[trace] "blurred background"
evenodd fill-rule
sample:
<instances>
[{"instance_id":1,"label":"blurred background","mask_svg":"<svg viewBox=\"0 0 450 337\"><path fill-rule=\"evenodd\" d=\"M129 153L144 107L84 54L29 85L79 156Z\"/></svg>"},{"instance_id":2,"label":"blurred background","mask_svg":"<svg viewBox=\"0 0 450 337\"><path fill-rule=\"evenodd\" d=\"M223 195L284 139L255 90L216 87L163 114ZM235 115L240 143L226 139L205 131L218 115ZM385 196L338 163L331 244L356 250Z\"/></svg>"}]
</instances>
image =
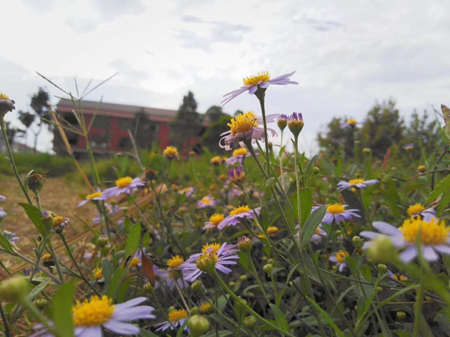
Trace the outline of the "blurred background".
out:
<instances>
[{"instance_id":1,"label":"blurred background","mask_svg":"<svg viewBox=\"0 0 450 337\"><path fill-rule=\"evenodd\" d=\"M265 95L268 113L283 113L302 112L305 120L300 149L310 155L333 145L333 132L339 133L339 123L349 117L363 123L369 118L368 111L378 110L378 122L385 124L384 135L399 132L398 136L387 141L405 143L414 112L418 113L417 121L422 120L424 111L428 110L428 123L437 120L431 131L438 131L439 117L435 109L449 97L450 49L450 21L446 15L450 7L448 1L282 1L224 1L64 0L20 0L4 2L0 23L2 45L0 58L1 90L16 101L16 111L7 115L17 150L54 153L53 128L40 118L47 112L29 105L47 96L54 105L66 95L37 75L36 71L77 97L76 78L80 93L91 81L90 88L117 73L112 79L88 95L85 100L124 104L136 112L145 107L168 110L169 119L175 118L183 102L198 112L199 140L207 133L209 125L220 120L223 112L232 116L238 111L252 110L260 114L258 102L253 95L243 94L220 109L223 94L240 87L244 77L268 70L273 77L293 71L297 71L291 78L300 85L271 86ZM220 131L227 122L223 120L215 130ZM329 125L333 117L342 117L333 125ZM386 129L386 125L394 125L396 132ZM217 134L208 139L220 139ZM210 117L203 117L208 110Z\"/></svg>"}]
</instances>

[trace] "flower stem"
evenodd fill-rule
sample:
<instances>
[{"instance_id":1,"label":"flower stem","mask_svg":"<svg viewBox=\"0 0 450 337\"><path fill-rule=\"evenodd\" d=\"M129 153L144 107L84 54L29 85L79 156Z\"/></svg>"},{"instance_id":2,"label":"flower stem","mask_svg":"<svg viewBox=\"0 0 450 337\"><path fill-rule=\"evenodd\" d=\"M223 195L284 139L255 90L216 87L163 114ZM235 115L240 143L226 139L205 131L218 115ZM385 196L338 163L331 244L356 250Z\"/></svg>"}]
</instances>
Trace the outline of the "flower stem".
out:
<instances>
[{"instance_id":1,"label":"flower stem","mask_svg":"<svg viewBox=\"0 0 450 337\"><path fill-rule=\"evenodd\" d=\"M3 306L0 302L0 312L4 327L4 329L5 337L10 337L10 331L9 327L8 322L4 313Z\"/></svg>"},{"instance_id":2,"label":"flower stem","mask_svg":"<svg viewBox=\"0 0 450 337\"><path fill-rule=\"evenodd\" d=\"M265 108L265 93L266 89L264 89L258 88L257 92L255 92L255 95L258 99L260 103L263 118L264 134L265 148L267 163L267 172L270 177L270 159L269 152L268 139L267 124Z\"/></svg>"}]
</instances>

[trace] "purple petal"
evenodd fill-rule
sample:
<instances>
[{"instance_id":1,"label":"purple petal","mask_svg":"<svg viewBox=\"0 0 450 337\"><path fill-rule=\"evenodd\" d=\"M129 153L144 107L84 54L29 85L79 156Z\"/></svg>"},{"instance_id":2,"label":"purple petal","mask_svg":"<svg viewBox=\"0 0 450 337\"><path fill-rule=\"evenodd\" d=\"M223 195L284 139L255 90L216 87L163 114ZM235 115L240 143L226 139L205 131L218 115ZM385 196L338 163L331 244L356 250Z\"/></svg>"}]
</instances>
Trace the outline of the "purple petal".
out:
<instances>
[{"instance_id":1,"label":"purple petal","mask_svg":"<svg viewBox=\"0 0 450 337\"><path fill-rule=\"evenodd\" d=\"M82 332L76 335L78 337L101 337L103 336L101 328L101 326L93 326L89 327L85 327L85 329L81 331Z\"/></svg>"},{"instance_id":2,"label":"purple petal","mask_svg":"<svg viewBox=\"0 0 450 337\"><path fill-rule=\"evenodd\" d=\"M397 235L401 234L400 230L397 228L385 222L377 221L378 222L373 222L373 227L377 229L379 232L390 235Z\"/></svg>"},{"instance_id":3,"label":"purple petal","mask_svg":"<svg viewBox=\"0 0 450 337\"><path fill-rule=\"evenodd\" d=\"M439 256L435 251L432 246L422 246L422 249L423 255L427 261L434 262L438 260L439 258Z\"/></svg>"},{"instance_id":4,"label":"purple petal","mask_svg":"<svg viewBox=\"0 0 450 337\"><path fill-rule=\"evenodd\" d=\"M417 255L417 250L415 246L412 245L410 246L400 254L400 258L405 262L407 263L413 260Z\"/></svg>"},{"instance_id":5,"label":"purple petal","mask_svg":"<svg viewBox=\"0 0 450 337\"><path fill-rule=\"evenodd\" d=\"M122 310L126 308L130 308L138 305L146 301L148 299L145 297L137 297L126 302L115 305L115 310Z\"/></svg>"},{"instance_id":6,"label":"purple petal","mask_svg":"<svg viewBox=\"0 0 450 337\"><path fill-rule=\"evenodd\" d=\"M257 85L253 86L249 89L249 94L253 94L257 91L258 87Z\"/></svg>"},{"instance_id":7,"label":"purple petal","mask_svg":"<svg viewBox=\"0 0 450 337\"><path fill-rule=\"evenodd\" d=\"M450 247L446 245L436 245L435 244L434 249L443 254L450 254Z\"/></svg>"},{"instance_id":8,"label":"purple petal","mask_svg":"<svg viewBox=\"0 0 450 337\"><path fill-rule=\"evenodd\" d=\"M155 317L155 316L151 314L155 309L153 307L149 306L136 306L138 307L119 309L115 309L113 314L112 319L119 321L128 321L147 318L146 319L156 318Z\"/></svg>"},{"instance_id":9,"label":"purple petal","mask_svg":"<svg viewBox=\"0 0 450 337\"><path fill-rule=\"evenodd\" d=\"M140 330L138 327L128 323L125 323L117 321L110 319L109 321L103 324L105 328L115 333L125 335L134 335L139 334Z\"/></svg>"}]
</instances>

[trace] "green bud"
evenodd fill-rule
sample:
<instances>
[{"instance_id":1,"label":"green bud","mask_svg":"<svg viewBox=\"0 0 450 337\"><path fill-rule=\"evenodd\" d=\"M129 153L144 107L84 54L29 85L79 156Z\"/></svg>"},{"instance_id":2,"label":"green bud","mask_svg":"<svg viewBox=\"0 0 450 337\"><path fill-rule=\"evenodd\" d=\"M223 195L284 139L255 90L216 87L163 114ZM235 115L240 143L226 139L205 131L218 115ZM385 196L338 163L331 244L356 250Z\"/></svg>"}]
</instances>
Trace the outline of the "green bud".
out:
<instances>
[{"instance_id":1,"label":"green bud","mask_svg":"<svg viewBox=\"0 0 450 337\"><path fill-rule=\"evenodd\" d=\"M378 264L378 266L377 267L380 273L385 273L387 270L387 266L384 264Z\"/></svg>"},{"instance_id":2,"label":"green bud","mask_svg":"<svg viewBox=\"0 0 450 337\"><path fill-rule=\"evenodd\" d=\"M20 302L26 296L28 287L28 282L25 277L21 276L16 276L11 278L10 278L0 282L0 300L8 302Z\"/></svg>"},{"instance_id":3,"label":"green bud","mask_svg":"<svg viewBox=\"0 0 450 337\"><path fill-rule=\"evenodd\" d=\"M402 321L406 318L406 313L403 311L397 311L396 315L399 320Z\"/></svg>"},{"instance_id":4,"label":"green bud","mask_svg":"<svg viewBox=\"0 0 450 337\"><path fill-rule=\"evenodd\" d=\"M267 264L263 266L263 270L268 274L271 275L273 270L273 265L271 264Z\"/></svg>"},{"instance_id":5,"label":"green bud","mask_svg":"<svg viewBox=\"0 0 450 337\"><path fill-rule=\"evenodd\" d=\"M252 247L252 242L249 238L245 236L242 236L238 238L238 241L237 246L239 250L248 252L251 251Z\"/></svg>"},{"instance_id":6,"label":"green bud","mask_svg":"<svg viewBox=\"0 0 450 337\"><path fill-rule=\"evenodd\" d=\"M197 306L195 306L191 308L190 313L192 315L198 315L200 314L200 310L199 309Z\"/></svg>"},{"instance_id":7,"label":"green bud","mask_svg":"<svg viewBox=\"0 0 450 337\"><path fill-rule=\"evenodd\" d=\"M198 280L193 283L192 283L191 287L192 291L197 292L201 292L203 288L202 286L202 282L199 280Z\"/></svg>"},{"instance_id":8,"label":"green bud","mask_svg":"<svg viewBox=\"0 0 450 337\"><path fill-rule=\"evenodd\" d=\"M315 175L319 173L320 173L320 168L316 166L313 168L313 174Z\"/></svg>"},{"instance_id":9,"label":"green bud","mask_svg":"<svg viewBox=\"0 0 450 337\"><path fill-rule=\"evenodd\" d=\"M248 277L247 275L241 275L240 278L240 280L245 281L249 278Z\"/></svg>"},{"instance_id":10,"label":"green bud","mask_svg":"<svg viewBox=\"0 0 450 337\"><path fill-rule=\"evenodd\" d=\"M194 337L200 336L204 334L209 331L210 327L210 324L207 318L203 316L199 315L194 315L189 318L187 325L189 327L190 331L190 335Z\"/></svg>"},{"instance_id":11,"label":"green bud","mask_svg":"<svg viewBox=\"0 0 450 337\"><path fill-rule=\"evenodd\" d=\"M274 260L273 259L269 259L267 262L267 264L274 264Z\"/></svg>"},{"instance_id":12,"label":"green bud","mask_svg":"<svg viewBox=\"0 0 450 337\"><path fill-rule=\"evenodd\" d=\"M381 292L383 290L382 287L378 287L380 286L376 287L376 291L379 292Z\"/></svg>"},{"instance_id":13,"label":"green bud","mask_svg":"<svg viewBox=\"0 0 450 337\"><path fill-rule=\"evenodd\" d=\"M27 184L28 188L36 194L40 192L44 186L46 179L45 175L42 175L37 173L33 173L28 177Z\"/></svg>"},{"instance_id":14,"label":"green bud","mask_svg":"<svg viewBox=\"0 0 450 337\"><path fill-rule=\"evenodd\" d=\"M256 326L257 320L254 316L247 316L244 320L243 322L244 326L250 329L252 329Z\"/></svg>"},{"instance_id":15,"label":"green bud","mask_svg":"<svg viewBox=\"0 0 450 337\"><path fill-rule=\"evenodd\" d=\"M229 281L229 286L232 287L233 287L237 284L235 282L231 281L230 283Z\"/></svg>"},{"instance_id":16,"label":"green bud","mask_svg":"<svg viewBox=\"0 0 450 337\"><path fill-rule=\"evenodd\" d=\"M363 151L363 153L367 155L371 153L372 152L370 148L365 148L361 151Z\"/></svg>"},{"instance_id":17,"label":"green bud","mask_svg":"<svg viewBox=\"0 0 450 337\"><path fill-rule=\"evenodd\" d=\"M204 272L211 274L215 271L216 258L214 254L215 253L206 253L197 258L196 263L197 268Z\"/></svg>"},{"instance_id":18,"label":"green bud","mask_svg":"<svg viewBox=\"0 0 450 337\"><path fill-rule=\"evenodd\" d=\"M49 302L45 299L37 299L33 301L33 304L40 309L43 309L47 304Z\"/></svg>"},{"instance_id":19,"label":"green bud","mask_svg":"<svg viewBox=\"0 0 450 337\"><path fill-rule=\"evenodd\" d=\"M154 288L151 283L147 283L143 286L143 290L148 293L152 293L154 292Z\"/></svg>"},{"instance_id":20,"label":"green bud","mask_svg":"<svg viewBox=\"0 0 450 337\"><path fill-rule=\"evenodd\" d=\"M279 118L281 119L278 119L277 124L280 130L282 131L286 128L287 124L287 120L283 118Z\"/></svg>"},{"instance_id":21,"label":"green bud","mask_svg":"<svg viewBox=\"0 0 450 337\"><path fill-rule=\"evenodd\" d=\"M390 262L396 253L394 245L391 239L384 235L380 235L373 239L371 245L366 251L368 256L372 261L377 262Z\"/></svg>"},{"instance_id":22,"label":"green bud","mask_svg":"<svg viewBox=\"0 0 450 337\"><path fill-rule=\"evenodd\" d=\"M357 245L359 245L362 241L361 237L357 236L354 236L352 239L353 243Z\"/></svg>"},{"instance_id":23,"label":"green bud","mask_svg":"<svg viewBox=\"0 0 450 337\"><path fill-rule=\"evenodd\" d=\"M103 247L107 245L109 241L107 236L105 235L101 235L98 239L98 245L99 247Z\"/></svg>"}]
</instances>

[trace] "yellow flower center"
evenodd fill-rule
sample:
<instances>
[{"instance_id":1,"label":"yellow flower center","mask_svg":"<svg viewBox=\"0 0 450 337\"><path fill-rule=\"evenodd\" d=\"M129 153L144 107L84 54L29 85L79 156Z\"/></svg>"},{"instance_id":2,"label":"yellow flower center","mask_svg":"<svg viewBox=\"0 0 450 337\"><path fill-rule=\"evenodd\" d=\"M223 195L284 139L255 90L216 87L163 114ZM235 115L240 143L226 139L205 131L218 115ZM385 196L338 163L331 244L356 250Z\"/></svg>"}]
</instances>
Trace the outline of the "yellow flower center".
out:
<instances>
[{"instance_id":1,"label":"yellow flower center","mask_svg":"<svg viewBox=\"0 0 450 337\"><path fill-rule=\"evenodd\" d=\"M212 164L221 164L222 162L222 158L220 156L216 156L212 158L210 162Z\"/></svg>"},{"instance_id":2,"label":"yellow flower center","mask_svg":"<svg viewBox=\"0 0 450 337\"><path fill-rule=\"evenodd\" d=\"M184 263L184 259L180 256L178 254L167 261L167 266L168 264L169 269L175 269L177 268Z\"/></svg>"},{"instance_id":3,"label":"yellow flower center","mask_svg":"<svg viewBox=\"0 0 450 337\"><path fill-rule=\"evenodd\" d=\"M139 263L141 262L139 258L135 257L134 256L130 263L130 268L132 268L138 266Z\"/></svg>"},{"instance_id":4,"label":"yellow flower center","mask_svg":"<svg viewBox=\"0 0 450 337\"><path fill-rule=\"evenodd\" d=\"M317 227L314 233L315 234L319 235L320 233L320 229L321 228Z\"/></svg>"},{"instance_id":5,"label":"yellow flower center","mask_svg":"<svg viewBox=\"0 0 450 337\"><path fill-rule=\"evenodd\" d=\"M53 218L53 225L54 227L57 226L61 225L65 220L65 218L61 216L57 216Z\"/></svg>"},{"instance_id":6,"label":"yellow flower center","mask_svg":"<svg viewBox=\"0 0 450 337\"><path fill-rule=\"evenodd\" d=\"M212 309L212 305L209 303L202 303L200 307L200 311L203 313L209 313Z\"/></svg>"},{"instance_id":7,"label":"yellow flower center","mask_svg":"<svg viewBox=\"0 0 450 337\"><path fill-rule=\"evenodd\" d=\"M402 225L399 229L403 235L403 239L408 242L416 242L417 237L420 230L422 244L429 245L444 244L448 239L448 234L450 231L450 227L446 227L445 222L434 219L434 218L429 221L425 221L419 217L420 218L413 218L405 220Z\"/></svg>"},{"instance_id":8,"label":"yellow flower center","mask_svg":"<svg viewBox=\"0 0 450 337\"><path fill-rule=\"evenodd\" d=\"M243 156L247 155L248 152L246 148L239 148L235 150L234 150L232 155L235 156Z\"/></svg>"},{"instance_id":9,"label":"yellow flower center","mask_svg":"<svg viewBox=\"0 0 450 337\"><path fill-rule=\"evenodd\" d=\"M259 126L255 113L251 111L244 113L235 117L231 119L231 122L227 124L230 128L231 134L234 135L238 133L244 133L253 129Z\"/></svg>"},{"instance_id":10,"label":"yellow flower center","mask_svg":"<svg viewBox=\"0 0 450 337\"><path fill-rule=\"evenodd\" d=\"M336 204L329 204L327 208L327 211L332 214L340 214L344 212L344 207L343 205L339 203L334 203Z\"/></svg>"},{"instance_id":11,"label":"yellow flower center","mask_svg":"<svg viewBox=\"0 0 450 337\"><path fill-rule=\"evenodd\" d=\"M230 214L231 216L243 213L249 212L250 210L250 208L246 205L244 206L240 206L231 211Z\"/></svg>"},{"instance_id":12,"label":"yellow flower center","mask_svg":"<svg viewBox=\"0 0 450 337\"><path fill-rule=\"evenodd\" d=\"M169 146L164 150L163 155L166 157L171 158L178 157L179 155L177 148L173 146Z\"/></svg>"},{"instance_id":13,"label":"yellow flower center","mask_svg":"<svg viewBox=\"0 0 450 337\"><path fill-rule=\"evenodd\" d=\"M355 125L357 124L357 121L354 119L349 119L345 122L348 124Z\"/></svg>"},{"instance_id":14,"label":"yellow flower center","mask_svg":"<svg viewBox=\"0 0 450 337\"><path fill-rule=\"evenodd\" d=\"M274 226L269 226L267 229L267 234L270 236L276 236L279 232L279 231L278 227Z\"/></svg>"},{"instance_id":15,"label":"yellow flower center","mask_svg":"<svg viewBox=\"0 0 450 337\"><path fill-rule=\"evenodd\" d=\"M224 215L219 213L215 213L217 214L213 214L210 218L209 220L216 228L224 219Z\"/></svg>"},{"instance_id":16,"label":"yellow flower center","mask_svg":"<svg viewBox=\"0 0 450 337\"><path fill-rule=\"evenodd\" d=\"M360 178L356 179L349 180L349 182L351 185L355 185L360 183L364 183L365 180Z\"/></svg>"},{"instance_id":17,"label":"yellow flower center","mask_svg":"<svg viewBox=\"0 0 450 337\"><path fill-rule=\"evenodd\" d=\"M132 178L128 176L126 177L121 178L117 180L116 181L116 186L120 188L124 188L129 186L132 182Z\"/></svg>"},{"instance_id":18,"label":"yellow flower center","mask_svg":"<svg viewBox=\"0 0 450 337\"><path fill-rule=\"evenodd\" d=\"M205 244L202 249L202 253L206 253L211 247L212 251L212 252L216 253L220 248L222 246L218 243L214 243L210 244Z\"/></svg>"},{"instance_id":19,"label":"yellow flower center","mask_svg":"<svg viewBox=\"0 0 450 337\"><path fill-rule=\"evenodd\" d=\"M104 276L102 272L102 269L100 268L96 268L94 271L93 275L95 280L99 280L104 278Z\"/></svg>"},{"instance_id":20,"label":"yellow flower center","mask_svg":"<svg viewBox=\"0 0 450 337\"><path fill-rule=\"evenodd\" d=\"M42 255L41 260L44 261L51 261L52 259L52 257L50 253L46 253Z\"/></svg>"},{"instance_id":21,"label":"yellow flower center","mask_svg":"<svg viewBox=\"0 0 450 337\"><path fill-rule=\"evenodd\" d=\"M421 165L422 166L418 166L417 169L419 172L426 172L426 170L427 170L425 166Z\"/></svg>"},{"instance_id":22,"label":"yellow flower center","mask_svg":"<svg viewBox=\"0 0 450 337\"><path fill-rule=\"evenodd\" d=\"M102 194L102 192L98 191L99 192L95 192L86 196L86 199L93 199L101 196ZM117 185L117 182L116 183Z\"/></svg>"},{"instance_id":23,"label":"yellow flower center","mask_svg":"<svg viewBox=\"0 0 450 337\"><path fill-rule=\"evenodd\" d=\"M1 91L0 93L0 99L5 100L9 100L9 98L5 93L4 95Z\"/></svg>"},{"instance_id":24,"label":"yellow flower center","mask_svg":"<svg viewBox=\"0 0 450 337\"><path fill-rule=\"evenodd\" d=\"M349 253L347 251L339 250L336 254L336 258L337 262L341 263L345 263L345 258L349 256Z\"/></svg>"},{"instance_id":25,"label":"yellow flower center","mask_svg":"<svg viewBox=\"0 0 450 337\"><path fill-rule=\"evenodd\" d=\"M169 312L168 318L171 323L177 322L181 320L182 319L187 318L188 315L186 310L182 309L178 309L180 310L173 310Z\"/></svg>"},{"instance_id":26,"label":"yellow flower center","mask_svg":"<svg viewBox=\"0 0 450 337\"><path fill-rule=\"evenodd\" d=\"M418 203L414 204L416 205L411 205L407 210L407 211L410 216L414 216L425 210L425 208L422 204Z\"/></svg>"},{"instance_id":27,"label":"yellow flower center","mask_svg":"<svg viewBox=\"0 0 450 337\"><path fill-rule=\"evenodd\" d=\"M74 323L77 328L81 326L85 327L90 326L99 326L107 322L114 313L115 307L112 303L112 299L111 299L106 296L100 298L97 296L92 296L90 301L86 300L81 304L78 300L76 305L72 309L74 316Z\"/></svg>"},{"instance_id":28,"label":"yellow flower center","mask_svg":"<svg viewBox=\"0 0 450 337\"><path fill-rule=\"evenodd\" d=\"M265 71L266 72L261 72L257 74L259 75L246 77L243 80L243 84L246 85L253 85L251 86L257 85L262 82L266 82L270 80L270 77L269 72Z\"/></svg>"},{"instance_id":29,"label":"yellow flower center","mask_svg":"<svg viewBox=\"0 0 450 337\"><path fill-rule=\"evenodd\" d=\"M400 274L399 274L394 274L393 277L395 280L400 281L405 281L409 279L404 275Z\"/></svg>"},{"instance_id":30,"label":"yellow flower center","mask_svg":"<svg viewBox=\"0 0 450 337\"><path fill-rule=\"evenodd\" d=\"M201 202L205 204L205 205L209 205L211 204L211 200L210 198L206 196L207 197L203 197L201 200Z\"/></svg>"}]
</instances>

